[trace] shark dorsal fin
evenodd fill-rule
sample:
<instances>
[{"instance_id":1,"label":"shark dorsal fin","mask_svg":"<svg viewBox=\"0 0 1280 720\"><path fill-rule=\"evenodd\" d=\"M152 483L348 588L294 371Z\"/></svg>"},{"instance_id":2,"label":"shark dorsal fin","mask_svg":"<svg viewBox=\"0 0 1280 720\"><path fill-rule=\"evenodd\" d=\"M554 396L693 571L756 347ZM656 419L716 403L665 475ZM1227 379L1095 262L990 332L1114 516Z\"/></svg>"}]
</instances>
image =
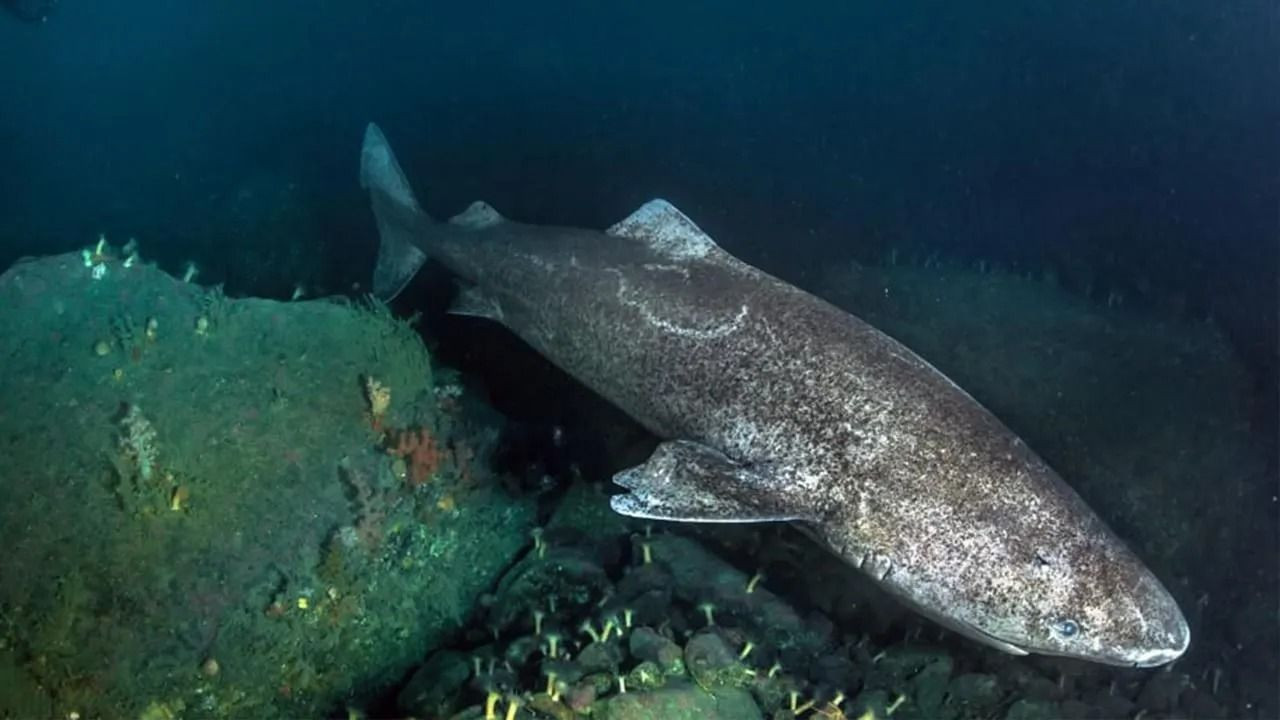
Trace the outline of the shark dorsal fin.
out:
<instances>
[{"instance_id":1,"label":"shark dorsal fin","mask_svg":"<svg viewBox=\"0 0 1280 720\"><path fill-rule=\"evenodd\" d=\"M657 252L676 260L701 259L719 248L716 243L683 213L665 200L655 199L646 203L626 218L608 229L607 234L642 241L649 245Z\"/></svg>"},{"instance_id":2,"label":"shark dorsal fin","mask_svg":"<svg viewBox=\"0 0 1280 720\"><path fill-rule=\"evenodd\" d=\"M483 201L475 201L462 212L449 219L451 224L470 229L483 229L502 222L506 219L492 207Z\"/></svg>"}]
</instances>

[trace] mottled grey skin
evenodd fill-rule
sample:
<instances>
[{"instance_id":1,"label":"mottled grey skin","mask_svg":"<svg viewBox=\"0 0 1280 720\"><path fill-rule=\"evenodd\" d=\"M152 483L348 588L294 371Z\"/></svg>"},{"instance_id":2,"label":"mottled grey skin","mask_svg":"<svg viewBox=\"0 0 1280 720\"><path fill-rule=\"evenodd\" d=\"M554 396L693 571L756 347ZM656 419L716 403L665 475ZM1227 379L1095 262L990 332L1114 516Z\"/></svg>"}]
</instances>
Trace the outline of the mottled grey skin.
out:
<instances>
[{"instance_id":1,"label":"mottled grey skin","mask_svg":"<svg viewBox=\"0 0 1280 720\"><path fill-rule=\"evenodd\" d=\"M1149 666L1169 662L1185 651L1190 634L1179 608L1158 580L1049 467L975 400L907 348L860 320L727 254L670 205L656 200L607 232L515 224L478 202L448 225L431 223L418 208L380 133L371 127L364 150L362 178L371 193L384 241L381 285L393 294L422 259L395 243L407 239L474 285L461 311L497 319L570 374L602 395L666 441L646 463L614 478L631 492L613 498L614 509L633 516L688 521L794 520L841 557L929 616L973 638L1012 653L1047 653L1123 665Z\"/></svg>"}]
</instances>

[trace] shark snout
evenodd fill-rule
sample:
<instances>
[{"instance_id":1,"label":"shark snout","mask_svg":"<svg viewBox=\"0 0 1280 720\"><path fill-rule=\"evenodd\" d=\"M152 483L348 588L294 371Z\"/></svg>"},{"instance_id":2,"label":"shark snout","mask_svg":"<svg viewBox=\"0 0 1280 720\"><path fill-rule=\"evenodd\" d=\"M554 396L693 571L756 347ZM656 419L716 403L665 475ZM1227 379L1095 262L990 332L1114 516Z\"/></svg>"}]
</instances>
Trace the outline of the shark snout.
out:
<instances>
[{"instance_id":1,"label":"shark snout","mask_svg":"<svg viewBox=\"0 0 1280 720\"><path fill-rule=\"evenodd\" d=\"M1183 655L1189 644L1190 636L1189 629L1184 626L1174 634L1170 634L1168 642L1136 654L1133 661L1134 667L1143 668L1162 666L1174 661Z\"/></svg>"},{"instance_id":2,"label":"shark snout","mask_svg":"<svg viewBox=\"0 0 1280 720\"><path fill-rule=\"evenodd\" d=\"M1180 611L1174 609L1177 614L1176 620L1170 621L1162 635L1163 642L1156 643L1135 661L1135 667L1152 667L1167 664L1179 658L1184 654L1190 643L1190 629Z\"/></svg>"},{"instance_id":3,"label":"shark snout","mask_svg":"<svg viewBox=\"0 0 1280 720\"><path fill-rule=\"evenodd\" d=\"M1133 652L1131 659L1135 667L1151 667L1163 665L1175 660L1184 654L1190 643L1190 628L1176 601L1165 588L1152 578L1157 590L1152 595L1142 619L1142 624L1146 630L1143 643Z\"/></svg>"}]
</instances>

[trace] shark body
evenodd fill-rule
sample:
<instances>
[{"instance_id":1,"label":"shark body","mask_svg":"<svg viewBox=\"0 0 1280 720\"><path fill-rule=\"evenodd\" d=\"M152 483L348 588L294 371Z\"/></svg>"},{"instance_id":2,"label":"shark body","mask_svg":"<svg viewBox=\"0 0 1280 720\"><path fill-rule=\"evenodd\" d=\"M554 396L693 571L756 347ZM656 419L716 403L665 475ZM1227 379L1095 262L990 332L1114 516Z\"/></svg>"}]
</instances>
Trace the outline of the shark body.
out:
<instances>
[{"instance_id":1,"label":"shark body","mask_svg":"<svg viewBox=\"0 0 1280 720\"><path fill-rule=\"evenodd\" d=\"M605 231L517 224L478 202L447 223L435 223L421 210L381 131L370 125L362 152L361 182L369 190L382 241L374 293L394 296L429 254L470 284L457 310L499 321L550 360L664 439L648 461L613 478L628 491L611 499L614 510L635 517L698 522L790 521L913 607L954 630L1007 652L1063 655L1117 665L1152 666L1172 661L1186 649L1190 634L1180 609L1162 584L1061 478L984 407L919 356L867 323L728 254L672 205L657 199Z\"/></svg>"}]
</instances>

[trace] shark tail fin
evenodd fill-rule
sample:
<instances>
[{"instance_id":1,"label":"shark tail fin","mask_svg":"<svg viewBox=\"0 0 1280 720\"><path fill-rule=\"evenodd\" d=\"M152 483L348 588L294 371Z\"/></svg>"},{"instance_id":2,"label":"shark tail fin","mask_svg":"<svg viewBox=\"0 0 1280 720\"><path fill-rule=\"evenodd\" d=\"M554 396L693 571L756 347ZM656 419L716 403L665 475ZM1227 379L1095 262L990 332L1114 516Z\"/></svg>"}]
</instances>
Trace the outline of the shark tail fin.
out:
<instances>
[{"instance_id":1,"label":"shark tail fin","mask_svg":"<svg viewBox=\"0 0 1280 720\"><path fill-rule=\"evenodd\" d=\"M361 186L368 190L380 237L380 247L373 277L372 290L374 295L385 302L394 298L408 283L426 260L426 255L413 240L428 234L435 223L421 208L383 133L376 124L370 123L366 130L361 153L360 178Z\"/></svg>"}]
</instances>

